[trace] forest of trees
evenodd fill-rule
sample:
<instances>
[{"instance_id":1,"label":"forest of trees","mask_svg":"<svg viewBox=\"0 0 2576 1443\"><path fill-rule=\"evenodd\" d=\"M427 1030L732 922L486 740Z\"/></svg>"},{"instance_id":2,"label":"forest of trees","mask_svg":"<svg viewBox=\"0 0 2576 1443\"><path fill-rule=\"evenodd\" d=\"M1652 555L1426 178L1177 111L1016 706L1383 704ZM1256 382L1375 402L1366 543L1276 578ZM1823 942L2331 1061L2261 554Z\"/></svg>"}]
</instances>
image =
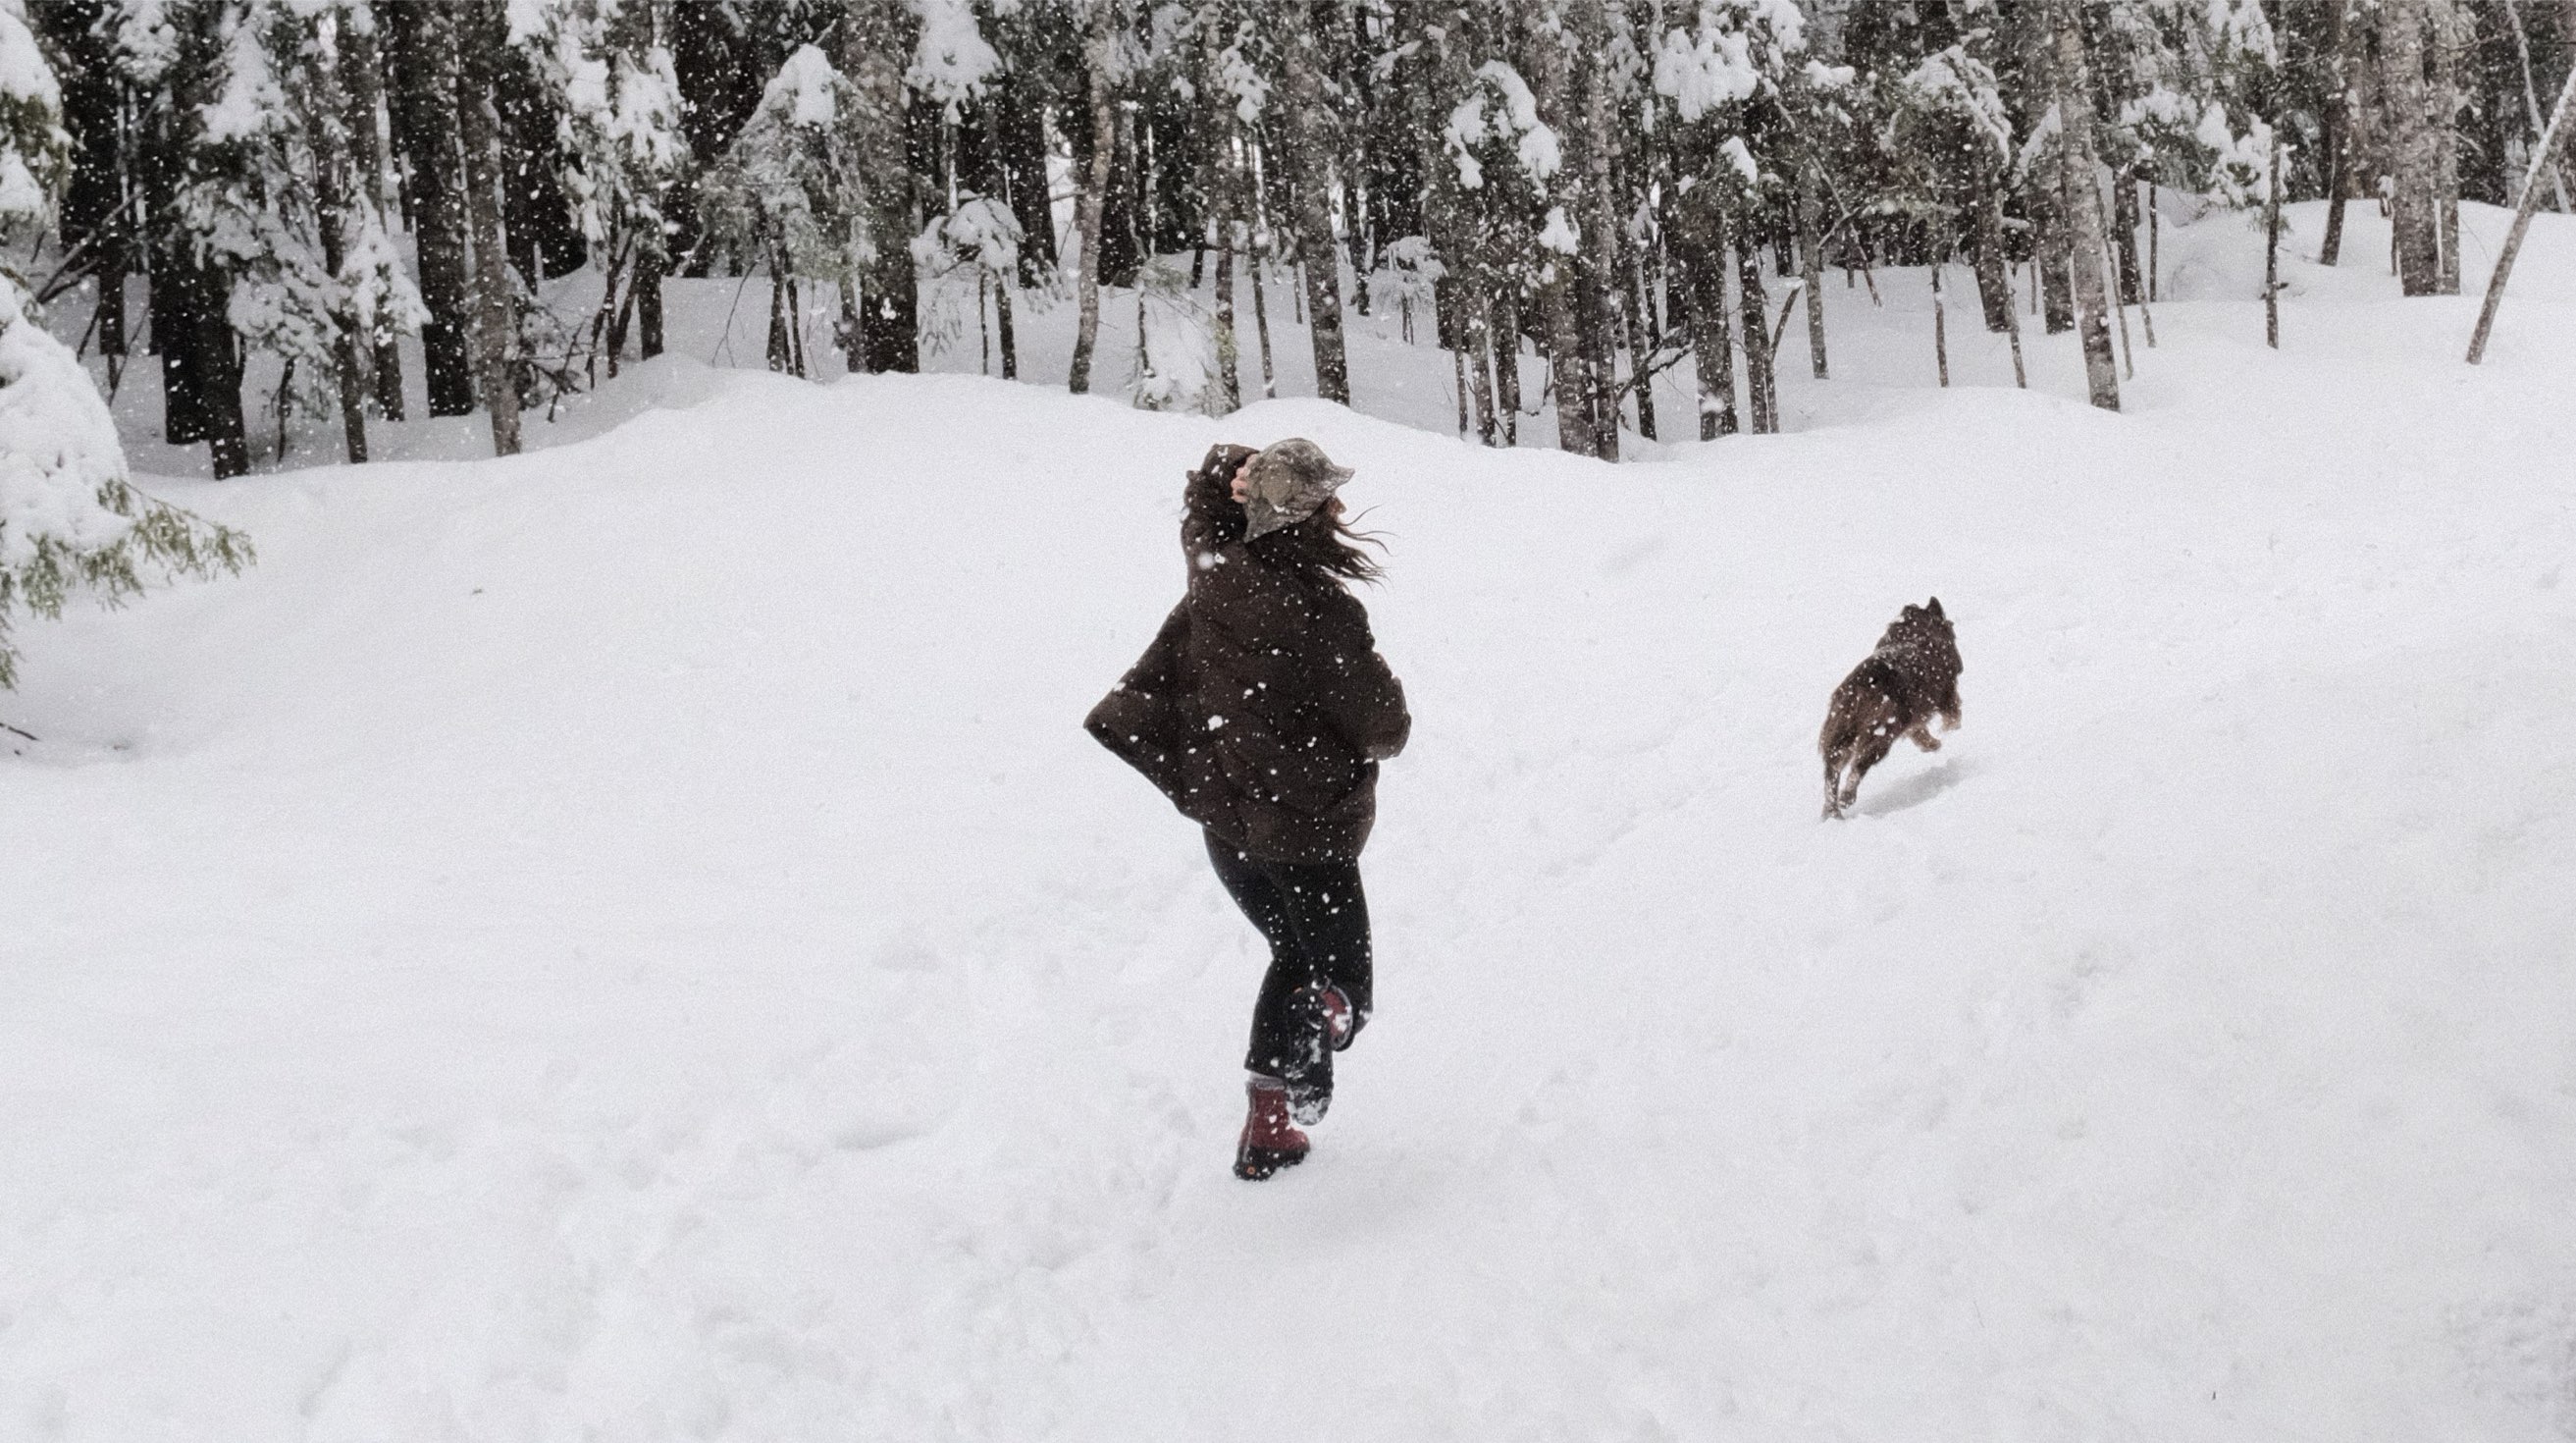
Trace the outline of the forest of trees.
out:
<instances>
[{"instance_id":1,"label":"forest of trees","mask_svg":"<svg viewBox=\"0 0 2576 1443\"><path fill-rule=\"evenodd\" d=\"M2576 0L968 0L0 0L0 18L31 33L48 75L0 74L13 137L0 165L11 312L92 294L85 333L60 338L117 375L138 354L158 364L165 438L208 447L218 476L249 466L247 407L336 416L350 460L366 458L370 420L404 415L401 335L415 335L431 414L487 413L496 451L517 450L522 410L661 350L667 277L757 276L771 295L770 366L804 373L801 313L827 305L850 369L903 372L920 364L924 285L973 283L1014 374L1013 301L1070 299L1081 320L1067 384L1090 388L1104 288L1143 292L1159 270L1216 282L1199 404L1225 411L1271 374L1269 316L1283 301L1308 321L1319 394L1349 400L1344 314L1400 303L1452 357L1462 432L1510 445L1519 415L1552 404L1564 447L1615 458L1622 433L1688 435L1691 421L1655 415L1650 377L1687 361L1698 380L1698 436L1778 427L1774 355L1827 375L1832 324L1818 280L1827 269L1963 261L1987 328L2016 329L2015 275L2031 276L2044 329L2079 333L2095 402L2117 407L2112 319L2149 295L2141 210L2159 188L2239 206L2322 195L2387 208L2396 223L2392 265L2410 296L2458 291L2457 204L2512 201L2576 46ZM541 286L580 271L596 280L577 315L536 303ZM275 394L244 398L246 358L274 358ZM1544 359L1542 396L1525 398L1516 353ZM2322 258L2338 260L2340 205Z\"/></svg>"}]
</instances>

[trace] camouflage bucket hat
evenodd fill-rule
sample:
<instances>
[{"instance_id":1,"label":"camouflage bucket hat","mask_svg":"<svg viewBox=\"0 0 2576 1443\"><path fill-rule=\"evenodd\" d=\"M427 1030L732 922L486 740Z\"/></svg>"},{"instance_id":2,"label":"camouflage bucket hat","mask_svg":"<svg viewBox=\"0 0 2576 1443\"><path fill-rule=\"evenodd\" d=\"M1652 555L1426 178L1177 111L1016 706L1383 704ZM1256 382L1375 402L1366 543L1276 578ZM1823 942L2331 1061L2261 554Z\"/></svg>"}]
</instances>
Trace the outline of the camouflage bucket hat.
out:
<instances>
[{"instance_id":1,"label":"camouflage bucket hat","mask_svg":"<svg viewBox=\"0 0 2576 1443\"><path fill-rule=\"evenodd\" d=\"M1300 437L1279 442L1256 454L1248 465L1247 540L1302 522L1316 512L1355 474L1352 468L1334 465L1317 444Z\"/></svg>"}]
</instances>

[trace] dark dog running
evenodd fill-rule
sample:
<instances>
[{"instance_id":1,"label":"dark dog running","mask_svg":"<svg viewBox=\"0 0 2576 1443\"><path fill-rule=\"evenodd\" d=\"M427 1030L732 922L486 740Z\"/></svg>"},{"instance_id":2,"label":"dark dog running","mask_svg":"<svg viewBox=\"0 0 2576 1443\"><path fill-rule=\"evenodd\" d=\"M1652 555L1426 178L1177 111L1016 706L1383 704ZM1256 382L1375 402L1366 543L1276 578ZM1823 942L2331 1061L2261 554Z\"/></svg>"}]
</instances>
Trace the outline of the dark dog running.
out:
<instances>
[{"instance_id":1,"label":"dark dog running","mask_svg":"<svg viewBox=\"0 0 2576 1443\"><path fill-rule=\"evenodd\" d=\"M1924 606L1907 605L1883 635L1874 651L1835 689L1818 743L1825 769L1825 818L1841 817L1853 802L1861 778L1885 757L1900 737L1909 737L1925 752L1937 750L1941 744L1930 732L1930 721L1938 713L1946 730L1956 730L1961 717L1957 682L1963 668L1953 629L1936 596Z\"/></svg>"}]
</instances>

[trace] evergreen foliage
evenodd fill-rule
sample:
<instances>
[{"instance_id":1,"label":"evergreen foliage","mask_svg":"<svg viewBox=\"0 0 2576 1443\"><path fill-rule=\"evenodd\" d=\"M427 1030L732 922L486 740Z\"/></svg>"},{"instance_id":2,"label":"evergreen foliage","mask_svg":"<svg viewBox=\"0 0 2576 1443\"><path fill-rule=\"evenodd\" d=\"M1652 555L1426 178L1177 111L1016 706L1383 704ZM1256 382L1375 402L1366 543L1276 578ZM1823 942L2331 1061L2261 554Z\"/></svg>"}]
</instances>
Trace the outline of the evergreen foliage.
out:
<instances>
[{"instance_id":1,"label":"evergreen foliage","mask_svg":"<svg viewBox=\"0 0 2576 1443\"><path fill-rule=\"evenodd\" d=\"M110 605L134 596L155 576L237 570L252 559L248 539L141 495L131 486L114 424L89 375L67 346L46 332L33 312L25 277L0 260L0 690L14 686L17 670L10 623L18 610L55 618L73 595L85 590ZM61 124L60 88L21 17L0 5L0 253L17 254L26 235L52 222L52 196L67 177L72 140Z\"/></svg>"}]
</instances>

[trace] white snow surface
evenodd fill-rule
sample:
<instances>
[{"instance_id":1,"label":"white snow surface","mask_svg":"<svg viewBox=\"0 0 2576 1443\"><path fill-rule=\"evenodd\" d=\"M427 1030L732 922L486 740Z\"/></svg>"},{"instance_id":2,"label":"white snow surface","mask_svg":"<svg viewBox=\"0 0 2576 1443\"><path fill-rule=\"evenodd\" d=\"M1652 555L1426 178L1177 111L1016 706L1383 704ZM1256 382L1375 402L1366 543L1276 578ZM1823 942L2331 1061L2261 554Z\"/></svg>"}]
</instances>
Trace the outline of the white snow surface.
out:
<instances>
[{"instance_id":1,"label":"white snow surface","mask_svg":"<svg viewBox=\"0 0 2576 1443\"><path fill-rule=\"evenodd\" d=\"M15 838L0 897L0 1438L39 1440L934 1439L2562 1439L2576 1433L2576 818L2576 585L2576 235L2553 219L2534 238L2487 366L2456 362L2476 299L2396 302L2358 218L2350 268L2298 267L2277 353L2241 285L2255 236L2227 218L2164 233L2168 295L2120 416L2082 406L2068 337L2029 336L2040 390L1928 388L1929 356L1862 345L1928 319L1923 277L1882 273L1885 312L1832 285L1838 379L1788 386L1789 435L1660 446L1619 468L1534 449L1497 452L1306 399L1262 403L1222 422L953 374L801 383L666 357L616 384L672 404L533 455L146 484L259 540L255 573L22 630L22 688L1 702L1 808ZM1380 999L1307 1164L1257 1186L1230 1177L1245 1019L1263 958L1181 818L1077 726L1178 596L1177 488L1208 443L1301 434L1359 470L1346 496L1388 543L1389 580L1365 599L1418 717L1368 854ZM1824 824L1814 738L1828 692L1903 603L1938 594L1960 628L1966 723L1934 757L1904 751L1867 779L1854 820ZM1991 383L2002 343L1954 323L1953 365ZM1437 426L1446 358L1418 347L1419 409ZM1407 354L1359 339L1364 404Z\"/></svg>"}]
</instances>

